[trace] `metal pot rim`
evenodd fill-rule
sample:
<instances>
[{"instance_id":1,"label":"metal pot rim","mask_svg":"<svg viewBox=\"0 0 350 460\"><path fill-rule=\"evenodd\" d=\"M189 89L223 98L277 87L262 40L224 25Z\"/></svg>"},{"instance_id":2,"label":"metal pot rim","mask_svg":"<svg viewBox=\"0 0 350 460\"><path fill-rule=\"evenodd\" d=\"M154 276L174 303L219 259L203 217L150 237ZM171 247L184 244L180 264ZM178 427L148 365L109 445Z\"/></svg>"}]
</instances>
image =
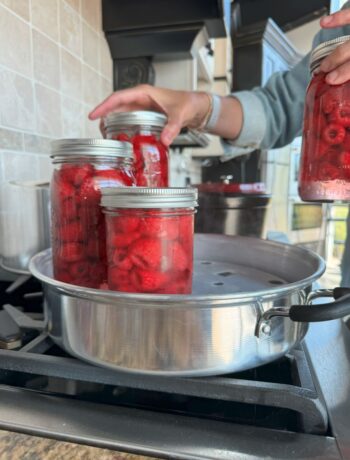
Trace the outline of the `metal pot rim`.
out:
<instances>
[{"instance_id":1,"label":"metal pot rim","mask_svg":"<svg viewBox=\"0 0 350 460\"><path fill-rule=\"evenodd\" d=\"M126 304L131 307L154 308L160 309L169 308L215 308L230 307L244 303L250 303L279 297L287 293L298 291L307 287L311 286L314 281L321 277L325 270L325 262L321 257L309 250L293 246L293 250L299 252L301 258L308 255L314 258L318 263L318 267L313 274L302 280L286 284L282 286L275 286L271 288L259 291L249 292L241 292L233 294L216 294L200 295L190 294L186 295L144 294L125 293L113 291L96 289L77 286L58 281L42 273L38 266L40 261L47 261L51 259L51 250L48 249L37 254L31 259L29 266L30 272L43 283L71 296L93 301L108 303L115 303L116 306L120 303ZM286 245L266 240L266 244L283 249ZM247 240L256 239L247 237Z\"/></svg>"}]
</instances>

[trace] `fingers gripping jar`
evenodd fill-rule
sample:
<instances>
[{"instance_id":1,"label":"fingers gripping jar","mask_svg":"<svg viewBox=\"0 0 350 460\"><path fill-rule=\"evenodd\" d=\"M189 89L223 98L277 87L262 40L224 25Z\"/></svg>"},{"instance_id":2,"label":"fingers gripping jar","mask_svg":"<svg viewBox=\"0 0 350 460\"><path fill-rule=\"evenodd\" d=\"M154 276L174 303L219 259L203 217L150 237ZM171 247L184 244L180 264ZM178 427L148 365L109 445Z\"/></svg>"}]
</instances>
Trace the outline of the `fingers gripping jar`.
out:
<instances>
[{"instance_id":1,"label":"fingers gripping jar","mask_svg":"<svg viewBox=\"0 0 350 460\"><path fill-rule=\"evenodd\" d=\"M197 205L197 193L195 189L185 188L143 188L138 187L131 189L103 189L102 203L106 217L108 272L108 285L110 290L139 293L172 294L186 294L192 291L193 251L194 213Z\"/></svg>"},{"instance_id":2,"label":"fingers gripping jar","mask_svg":"<svg viewBox=\"0 0 350 460\"><path fill-rule=\"evenodd\" d=\"M55 167L51 182L51 205L53 267L55 279L72 284L94 288L98 288L107 280L107 268L105 234L105 219L100 207L101 190L106 187L112 187L133 186L135 182L132 170L132 146L128 143L97 139L65 139L52 142L52 159Z\"/></svg>"},{"instance_id":3,"label":"fingers gripping jar","mask_svg":"<svg viewBox=\"0 0 350 460\"><path fill-rule=\"evenodd\" d=\"M163 114L149 111L133 111L135 112L117 113L111 113L105 120L105 125L107 138L122 141L127 141L133 143L134 155L134 172L137 186L156 187L168 187L168 149L160 142L160 135L163 128L166 123L167 119Z\"/></svg>"},{"instance_id":4,"label":"fingers gripping jar","mask_svg":"<svg viewBox=\"0 0 350 460\"><path fill-rule=\"evenodd\" d=\"M348 40L350 36L345 36L325 42L314 49L311 55L310 66L312 77L307 90L305 102L301 162L299 177L299 194L304 201L319 201L350 200L350 81L335 86L327 84L324 73L318 73L317 70L322 60L338 46Z\"/></svg>"}]
</instances>

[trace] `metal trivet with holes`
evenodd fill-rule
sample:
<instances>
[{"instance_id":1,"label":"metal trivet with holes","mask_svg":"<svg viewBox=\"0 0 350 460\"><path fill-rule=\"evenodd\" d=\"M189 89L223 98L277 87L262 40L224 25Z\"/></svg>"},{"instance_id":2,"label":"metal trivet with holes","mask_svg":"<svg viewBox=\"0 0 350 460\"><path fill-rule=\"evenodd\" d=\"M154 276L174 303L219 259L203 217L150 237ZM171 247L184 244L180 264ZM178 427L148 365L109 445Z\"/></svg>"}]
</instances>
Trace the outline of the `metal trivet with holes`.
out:
<instances>
[{"instance_id":1,"label":"metal trivet with holes","mask_svg":"<svg viewBox=\"0 0 350 460\"><path fill-rule=\"evenodd\" d=\"M169 378L146 375L129 374L91 365L71 357L54 356L50 353L53 343L43 328L43 323L39 320L36 328L34 320L21 313L18 318L21 323L35 328L41 332L37 337L18 350L0 350L0 370L17 372L34 375L67 379L76 381L115 386L138 390L156 391L161 393L210 399L220 401L230 401L252 405L266 406L294 411L299 414L304 432L312 434L326 434L328 427L328 417L326 409L320 399L314 386L304 351L300 349L293 350L287 357L292 366L292 372L296 379L297 384L274 383L261 381L247 380L226 375L217 377L193 378Z\"/></svg>"}]
</instances>

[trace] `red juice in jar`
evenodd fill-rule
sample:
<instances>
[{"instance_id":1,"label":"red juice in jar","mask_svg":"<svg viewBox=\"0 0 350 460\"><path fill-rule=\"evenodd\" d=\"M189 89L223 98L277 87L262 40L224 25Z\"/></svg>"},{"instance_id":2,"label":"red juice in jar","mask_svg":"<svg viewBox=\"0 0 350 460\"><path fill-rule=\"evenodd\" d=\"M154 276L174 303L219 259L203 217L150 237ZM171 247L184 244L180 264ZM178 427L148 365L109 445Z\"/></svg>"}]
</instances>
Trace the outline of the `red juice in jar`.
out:
<instances>
[{"instance_id":1,"label":"red juice in jar","mask_svg":"<svg viewBox=\"0 0 350 460\"><path fill-rule=\"evenodd\" d=\"M112 113L105 119L105 123L107 138L122 141L128 141L133 144L134 156L134 173L137 186L156 187L168 187L168 149L160 142L160 135L167 119L164 114L148 111L133 111L135 112Z\"/></svg>"},{"instance_id":2,"label":"red juice in jar","mask_svg":"<svg viewBox=\"0 0 350 460\"><path fill-rule=\"evenodd\" d=\"M350 36L344 36L324 43L315 48L311 54L310 65L312 77L307 90L304 111L303 138L299 179L299 194L304 201L325 201L344 200L349 201L350 197L350 81L335 86L327 84L324 73L318 73L317 70L322 60L338 46L348 40Z\"/></svg>"},{"instance_id":3,"label":"red juice in jar","mask_svg":"<svg viewBox=\"0 0 350 460\"><path fill-rule=\"evenodd\" d=\"M107 280L107 265L105 219L100 207L101 191L106 187L120 187L133 186L135 182L132 169L132 149L130 144L111 140L89 139L64 139L52 142L52 157L55 167L51 183L51 194L52 248L54 276L57 280L76 285L94 288L98 288Z\"/></svg>"},{"instance_id":4,"label":"red juice in jar","mask_svg":"<svg viewBox=\"0 0 350 460\"><path fill-rule=\"evenodd\" d=\"M197 193L195 189L183 188L143 188L138 187L131 189L104 189L102 199L102 204L106 217L108 275L108 283L109 289L118 291L138 293L171 294L189 294L192 290L194 213L197 202Z\"/></svg>"}]
</instances>

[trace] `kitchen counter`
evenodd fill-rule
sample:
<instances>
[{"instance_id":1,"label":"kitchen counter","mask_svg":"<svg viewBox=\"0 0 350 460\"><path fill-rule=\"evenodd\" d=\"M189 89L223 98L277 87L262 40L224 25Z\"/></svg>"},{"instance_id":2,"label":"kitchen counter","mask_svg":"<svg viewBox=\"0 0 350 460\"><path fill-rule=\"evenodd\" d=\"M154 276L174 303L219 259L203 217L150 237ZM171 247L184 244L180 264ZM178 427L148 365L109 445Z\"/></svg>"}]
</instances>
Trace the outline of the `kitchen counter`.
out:
<instances>
[{"instance_id":1,"label":"kitchen counter","mask_svg":"<svg viewBox=\"0 0 350 460\"><path fill-rule=\"evenodd\" d=\"M65 442L23 434L0 430L0 460L58 460L72 460L70 459L78 460L82 459L87 460L94 460L98 458L100 460L151 460L155 458L125 453Z\"/></svg>"}]
</instances>

